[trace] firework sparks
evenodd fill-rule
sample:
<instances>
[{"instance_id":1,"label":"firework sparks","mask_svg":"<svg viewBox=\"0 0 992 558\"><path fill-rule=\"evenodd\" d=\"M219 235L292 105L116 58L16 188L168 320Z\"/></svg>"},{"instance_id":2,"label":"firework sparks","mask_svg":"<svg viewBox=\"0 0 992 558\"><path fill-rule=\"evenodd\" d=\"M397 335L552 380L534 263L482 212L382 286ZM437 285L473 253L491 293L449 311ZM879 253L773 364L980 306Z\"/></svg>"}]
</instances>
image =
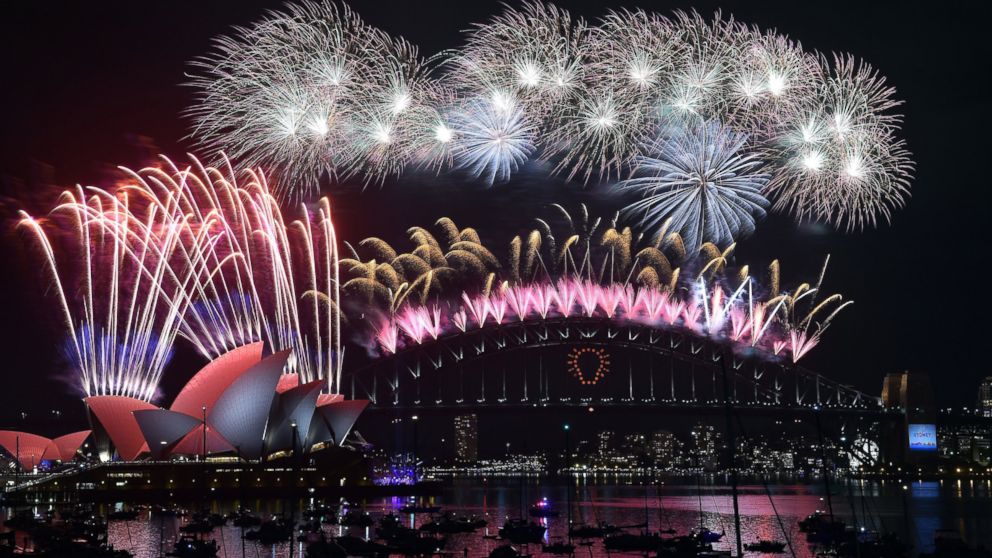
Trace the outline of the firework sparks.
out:
<instances>
[{"instance_id":1,"label":"firework sparks","mask_svg":"<svg viewBox=\"0 0 992 558\"><path fill-rule=\"evenodd\" d=\"M640 227L650 231L657 230L667 219L671 219L671 228L679 232L689 248L694 249L708 241L722 246L753 232L756 220L764 216L768 203L761 193L770 176L761 171L763 164L754 154L741 153L747 137L735 133L715 122L701 122L663 134L648 146L645 155L638 157L635 177L620 183L620 190L636 191L641 199L624 208L624 213L640 217Z\"/></svg>"},{"instance_id":2,"label":"firework sparks","mask_svg":"<svg viewBox=\"0 0 992 558\"><path fill-rule=\"evenodd\" d=\"M465 109L457 112L453 122L459 138L454 157L458 166L465 169L474 177L481 178L490 184L505 181L527 160L534 149L533 140L533 128L527 122L523 112L511 102L501 106L499 100L470 102Z\"/></svg>"},{"instance_id":3,"label":"firework sparks","mask_svg":"<svg viewBox=\"0 0 992 558\"><path fill-rule=\"evenodd\" d=\"M336 238L327 199L319 201L314 216L304 209L298 219L287 223L262 174L245 170L241 184L235 171L201 166L195 159L190 168L180 168L165 159L165 167L128 171L131 181L113 192L94 188L66 193L45 224L24 213L21 223L36 235L54 281L69 336L74 365L79 369L82 389L89 395L127 395L151 400L177 337L185 339L203 356L211 359L249 342L264 341L272 351L292 349L294 358L288 367L305 381L325 379L332 393L339 388L342 359ZM73 265L72 253L82 254L82 264Z\"/></svg>"},{"instance_id":4,"label":"firework sparks","mask_svg":"<svg viewBox=\"0 0 992 558\"><path fill-rule=\"evenodd\" d=\"M717 13L711 18L680 11L669 17L640 10L611 12L594 25L552 5L531 1L470 29L462 47L424 61L411 44L370 27L351 11L326 2L308 1L274 14L217 42L214 52L194 63L198 72L191 83L201 99L189 112L194 121L193 136L211 150L223 149L249 165L263 165L301 196L314 189L321 176L358 177L367 182L402 173L409 167L441 171L455 166L488 183L505 180L531 158L540 158L569 179L608 181L629 176L656 145L648 139L659 129L701 120L717 122L748 141L739 148L760 153L772 178L763 192L776 210L854 230L886 221L908 196L913 165L897 130L900 121L892 91L873 68L846 55L830 61L781 34L742 24ZM746 200L713 212L726 222L685 237L691 241L706 234L746 234L765 205L746 195ZM697 204L668 207L684 214L675 222L700 221Z\"/></svg>"},{"instance_id":5,"label":"firework sparks","mask_svg":"<svg viewBox=\"0 0 992 558\"><path fill-rule=\"evenodd\" d=\"M668 330L682 330L719 342L728 342L742 352L757 352L767 358L778 357L786 347L793 363L805 356L818 342L832 319L846 304L835 304L840 299L832 297L819 305L833 304L831 315L810 332L811 313L798 323L792 322L780 303L768 314L763 303L753 299L750 277L728 297L721 285L701 282L695 292L677 291L678 296L647 287L616 284L602 285L577 279L565 280L554 283L504 287L497 294L473 296L463 293L460 304L447 305L449 312L443 315L439 307L406 306L391 319L381 323L375 333L380 349L387 354L395 353L404 347L420 345L452 332L462 332L503 323L542 321L550 317L568 319L606 319L619 324L637 324ZM543 308L523 302L545 297L553 303ZM679 298L688 292L688 298Z\"/></svg>"},{"instance_id":6,"label":"firework sparks","mask_svg":"<svg viewBox=\"0 0 992 558\"><path fill-rule=\"evenodd\" d=\"M359 175L370 181L397 172L410 162L414 147L412 135L418 131L424 103L435 95L433 83L424 75L425 65L412 45L369 26L348 8L324 2L301 2L240 30L239 35L218 39L212 53L193 62L199 73L190 82L202 101L188 111L194 123L193 134L202 146L213 151L224 150L232 157L250 166L262 166L279 177L289 195L304 196L315 191L320 175L343 176Z\"/></svg>"},{"instance_id":7,"label":"firework sparks","mask_svg":"<svg viewBox=\"0 0 992 558\"><path fill-rule=\"evenodd\" d=\"M850 230L875 225L879 218L889 222L893 210L902 206L908 196L913 165L902 141L896 138L899 117L889 111L900 103L892 99L894 91L874 69L849 57L838 57L834 65L836 71L816 89L808 100L791 106L774 138L774 147L783 163L770 185L769 192L776 197L775 208L792 213L798 219L816 219Z\"/></svg>"},{"instance_id":8,"label":"firework sparks","mask_svg":"<svg viewBox=\"0 0 992 558\"><path fill-rule=\"evenodd\" d=\"M683 331L732 345L741 353L757 352L769 358L787 355L795 362L816 345L839 311L851 304L838 295L820 296L826 261L816 284L802 284L792 291L781 291L778 261L770 263L766 288L760 287L746 266L731 271L728 267L734 245L721 249L709 242L687 255L682 237L665 223L658 234L645 244L628 229L616 230L614 221L590 217L584 206L573 214L556 205L566 225L566 242L559 242L546 221L523 242L518 236L509 243L505 263L481 243L475 229L457 227L449 217L437 220L438 237L426 229L414 226L408 233L416 247L411 253L401 253L377 237L363 240L358 246L370 259L362 260L357 250L341 265L352 266L343 296L361 298L363 315L372 308L382 315L371 335L382 351L389 354L454 333L506 323L542 321L551 318L600 319ZM441 269L450 270L444 283L424 288L425 280ZM544 262L555 258L572 263L551 269ZM456 269L464 254L473 254L473 264Z\"/></svg>"},{"instance_id":9,"label":"firework sparks","mask_svg":"<svg viewBox=\"0 0 992 558\"><path fill-rule=\"evenodd\" d=\"M159 381L172 353L173 342L182 328L182 316L189 303L180 288L197 276L209 272L202 262L181 259L182 246L190 241L209 246L214 240L202 230L198 232L186 222L176 222L168 227L159 227L161 214L157 206L134 203L127 194L117 197L101 190L88 195L82 187L62 194L59 204L44 222L22 213L20 225L28 229L36 238L54 282L68 336L69 358L79 374L81 390L87 395L123 395L148 400L154 397ZM75 254L82 254L81 262L76 260Z\"/></svg>"}]
</instances>

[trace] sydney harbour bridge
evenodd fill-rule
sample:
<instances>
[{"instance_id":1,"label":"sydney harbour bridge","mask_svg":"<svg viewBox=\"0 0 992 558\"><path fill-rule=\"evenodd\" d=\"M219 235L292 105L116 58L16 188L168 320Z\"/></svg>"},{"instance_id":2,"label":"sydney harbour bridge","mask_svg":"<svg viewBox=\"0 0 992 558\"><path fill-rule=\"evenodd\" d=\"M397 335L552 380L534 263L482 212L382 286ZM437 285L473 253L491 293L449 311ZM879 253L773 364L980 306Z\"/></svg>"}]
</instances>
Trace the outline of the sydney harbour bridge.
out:
<instances>
[{"instance_id":1,"label":"sydney harbour bridge","mask_svg":"<svg viewBox=\"0 0 992 558\"><path fill-rule=\"evenodd\" d=\"M371 408L443 409L523 406L532 407L614 407L723 408L728 401L742 412L786 412L820 410L827 412L865 416L891 415L879 399L787 361L747 352L681 331L663 330L637 324L618 324L605 319L572 317L499 324L443 336L376 359L345 374L341 386L355 398L369 398Z\"/></svg>"},{"instance_id":2,"label":"sydney harbour bridge","mask_svg":"<svg viewBox=\"0 0 992 558\"><path fill-rule=\"evenodd\" d=\"M572 317L497 324L441 336L374 359L345 373L341 384L352 398L370 400L367 413L414 413L421 414L526 412L611 411L681 415L716 415L730 410L739 417L788 418L819 425L818 414L830 415L828 436L869 465L893 456L866 455L853 442L858 435L877 439L906 420L902 410L885 407L878 396L869 395L791 362L697 336L688 331L664 330L633 323L619 324L608 319Z\"/></svg>"}]
</instances>

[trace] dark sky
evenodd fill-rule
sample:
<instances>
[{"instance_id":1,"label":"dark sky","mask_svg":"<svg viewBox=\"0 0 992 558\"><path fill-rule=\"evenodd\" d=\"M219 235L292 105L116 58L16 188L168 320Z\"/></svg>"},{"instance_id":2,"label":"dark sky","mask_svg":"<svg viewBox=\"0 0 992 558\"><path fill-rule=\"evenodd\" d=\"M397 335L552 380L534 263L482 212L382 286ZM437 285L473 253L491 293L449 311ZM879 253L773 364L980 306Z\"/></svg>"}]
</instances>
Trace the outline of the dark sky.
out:
<instances>
[{"instance_id":1,"label":"dark sky","mask_svg":"<svg viewBox=\"0 0 992 558\"><path fill-rule=\"evenodd\" d=\"M592 20L612 7L637 6L662 12L693 7L706 14L720 7L746 22L777 29L822 52L851 52L878 67L906 102L904 134L918 164L912 199L888 227L847 235L814 227L798 228L784 217L772 217L739 247L739 260L765 265L772 257L781 257L786 285L812 277L826 253L833 254L828 286L857 301L837 322L805 364L836 379L878 394L884 373L909 369L931 373L941 404L973 404L978 379L989 373L985 352L989 341L986 294L989 179L981 169L988 163L990 127L988 81L991 59L983 3L922 6L860 2L643 2L568 2L558 4ZM21 207L41 214L60 189L76 183L109 185L115 165L139 167L160 152L180 159L191 147L180 111L190 103L190 91L180 86L187 61L208 49L211 38L255 19L279 2L234 0L180 2L22 2L6 6L0 22L0 219L0 346L4 389L0 391L0 427L18 424L21 409L38 428L62 429L45 415L57 406L81 421L81 405L65 379L54 300L45 296L48 281L24 249L25 237L14 230L14 216ZM540 181L527 178L488 192L467 184L398 183L376 192L337 197L338 225L346 240L376 234L397 240L406 226L429 223L443 214L480 228L485 238L498 243L545 211L542 206L554 200L599 202L594 194L556 180ZM498 3L434 0L411 2L354 2L353 7L370 23L419 44L425 54L460 45L460 31L499 10ZM169 375L176 384L192 373L195 360L181 354Z\"/></svg>"}]
</instances>

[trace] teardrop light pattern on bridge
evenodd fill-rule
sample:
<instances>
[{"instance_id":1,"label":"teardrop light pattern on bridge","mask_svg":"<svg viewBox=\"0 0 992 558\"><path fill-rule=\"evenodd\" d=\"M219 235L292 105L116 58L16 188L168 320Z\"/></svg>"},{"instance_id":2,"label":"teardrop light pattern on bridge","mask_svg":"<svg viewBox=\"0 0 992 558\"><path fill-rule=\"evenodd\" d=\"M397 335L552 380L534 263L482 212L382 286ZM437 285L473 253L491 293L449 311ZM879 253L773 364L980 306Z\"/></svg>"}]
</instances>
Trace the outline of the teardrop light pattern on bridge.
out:
<instances>
[{"instance_id":1,"label":"teardrop light pattern on bridge","mask_svg":"<svg viewBox=\"0 0 992 558\"><path fill-rule=\"evenodd\" d=\"M568 371L578 380L580 384L585 386L597 384L600 380L604 378L609 371L610 367L610 360L609 355L606 350L600 347L579 347L571 349L567 358ZM595 358L595 367L591 373L587 373L583 366L583 360L586 355L590 355Z\"/></svg>"}]
</instances>

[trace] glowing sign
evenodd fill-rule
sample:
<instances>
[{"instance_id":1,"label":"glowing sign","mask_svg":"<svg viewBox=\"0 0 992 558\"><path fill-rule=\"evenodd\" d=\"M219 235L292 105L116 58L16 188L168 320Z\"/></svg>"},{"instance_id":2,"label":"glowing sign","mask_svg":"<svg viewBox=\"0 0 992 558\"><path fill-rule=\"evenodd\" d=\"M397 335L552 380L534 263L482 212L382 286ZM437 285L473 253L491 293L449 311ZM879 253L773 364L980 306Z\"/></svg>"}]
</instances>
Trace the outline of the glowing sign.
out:
<instances>
[{"instance_id":1,"label":"glowing sign","mask_svg":"<svg viewBox=\"0 0 992 558\"><path fill-rule=\"evenodd\" d=\"M595 385L608 373L610 365L610 360L609 355L605 349L590 347L581 347L579 348L573 348L570 352L567 359L568 368L572 375L578 379L581 385ZM587 375L583 368L581 360L595 358L595 367L591 375Z\"/></svg>"},{"instance_id":2,"label":"glowing sign","mask_svg":"<svg viewBox=\"0 0 992 558\"><path fill-rule=\"evenodd\" d=\"M933 424L909 424L908 429L909 449L913 451L937 451L937 437L936 426Z\"/></svg>"}]
</instances>

